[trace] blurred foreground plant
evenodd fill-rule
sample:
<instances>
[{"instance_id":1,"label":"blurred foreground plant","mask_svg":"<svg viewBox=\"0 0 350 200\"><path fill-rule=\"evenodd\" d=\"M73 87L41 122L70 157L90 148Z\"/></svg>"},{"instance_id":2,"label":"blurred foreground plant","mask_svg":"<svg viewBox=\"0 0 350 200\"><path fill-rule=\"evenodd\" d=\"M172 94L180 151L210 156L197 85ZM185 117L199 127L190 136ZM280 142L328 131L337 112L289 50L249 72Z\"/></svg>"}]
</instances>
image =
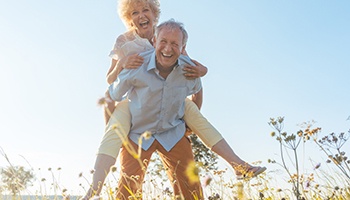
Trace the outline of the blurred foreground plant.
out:
<instances>
[{"instance_id":1,"label":"blurred foreground plant","mask_svg":"<svg viewBox=\"0 0 350 200\"><path fill-rule=\"evenodd\" d=\"M337 167L347 180L345 190L346 198L350 185L350 169L349 167L350 161L346 155L346 152L342 150L342 148L350 136L350 132L337 134L332 133L318 140L318 135L321 131L320 127L313 128L314 121L301 123L300 125L301 129L295 133L289 134L283 131L284 125L284 117L279 117L277 118L271 118L269 124L275 131L271 133L271 136L276 138L280 145L280 149L281 163L277 163L275 160L269 160L270 163L280 164L287 173L293 186L293 193L298 200L305 198L306 192L310 191L310 184L314 179L314 174L307 175L300 172L298 155L297 150L301 142L312 141L326 154L328 158L327 163L333 163ZM294 158L288 157L294 167L295 173L293 173L286 161L286 155L289 156L288 151L292 151L293 157ZM315 191L314 196L320 196L319 184L315 184ZM330 180L335 178L329 175L322 178ZM314 170L319 168L321 164L317 164L314 169ZM334 188L340 188L337 184ZM338 179L343 180L343 176ZM328 186L328 190L333 187ZM327 195L328 197L333 195Z\"/></svg>"},{"instance_id":2,"label":"blurred foreground plant","mask_svg":"<svg viewBox=\"0 0 350 200\"><path fill-rule=\"evenodd\" d=\"M338 134L333 132L325 136L318 140L318 134L322 129L318 127L316 128L312 128L313 123L307 122L309 123L303 123L304 130L299 131L302 136L307 140L312 140L320 148L322 152L326 154L328 158L326 162L329 163L333 163L347 179L348 184L350 187L350 161L346 155L346 152L342 148L350 137L350 130L347 132L342 132Z\"/></svg>"},{"instance_id":3,"label":"blurred foreground plant","mask_svg":"<svg viewBox=\"0 0 350 200\"><path fill-rule=\"evenodd\" d=\"M350 130L346 133L342 133L338 134L332 133L329 135L324 137L317 142L318 141L315 141L319 146L322 150L322 151L328 155L329 160L326 161L329 163L334 163L337 167L348 179L350 182L350 169L349 167L350 161L346 155L346 152L341 149L345 143L349 138L350 134Z\"/></svg>"},{"instance_id":4,"label":"blurred foreground plant","mask_svg":"<svg viewBox=\"0 0 350 200\"><path fill-rule=\"evenodd\" d=\"M300 175L299 164L297 149L299 145L302 140L302 138L299 131L297 134L291 133L293 134L288 134L287 132L283 132L284 124L284 117L279 117L276 119L274 118L270 118L270 122L268 123L277 133L272 131L271 135L272 137L276 137L276 140L280 143L279 147L282 164L277 163L275 160L269 160L269 162L276 163L282 166L285 170L289 176L291 182L293 186L293 192L295 196L298 200L302 199L301 190ZM286 162L285 154L286 154L288 150L291 150L293 154L294 158L293 159L291 158L292 163L295 169L295 173L294 174L288 166Z\"/></svg>"},{"instance_id":5,"label":"blurred foreground plant","mask_svg":"<svg viewBox=\"0 0 350 200\"><path fill-rule=\"evenodd\" d=\"M8 167L2 168L0 173L1 175L1 180L5 185L2 187L6 190L10 192L12 196L16 196L20 194L20 192L26 189L29 185L35 178L35 177L32 170L28 170L23 167L25 166L14 166L10 161L8 157L5 153L2 148L0 148L0 152L4 158L5 158L9 165Z\"/></svg>"}]
</instances>

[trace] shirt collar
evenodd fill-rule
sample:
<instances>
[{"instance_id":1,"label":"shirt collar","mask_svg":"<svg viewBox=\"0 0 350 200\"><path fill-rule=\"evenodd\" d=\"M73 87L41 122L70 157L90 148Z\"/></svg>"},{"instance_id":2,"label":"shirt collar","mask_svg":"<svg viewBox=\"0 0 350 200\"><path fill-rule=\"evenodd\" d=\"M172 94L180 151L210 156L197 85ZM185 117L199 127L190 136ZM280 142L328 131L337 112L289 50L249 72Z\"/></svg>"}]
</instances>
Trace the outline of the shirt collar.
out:
<instances>
[{"instance_id":1,"label":"shirt collar","mask_svg":"<svg viewBox=\"0 0 350 200\"><path fill-rule=\"evenodd\" d=\"M150 61L148 65L147 70L148 71L155 69L156 69L156 61L155 56L156 58L155 53L155 51L153 51Z\"/></svg>"}]
</instances>

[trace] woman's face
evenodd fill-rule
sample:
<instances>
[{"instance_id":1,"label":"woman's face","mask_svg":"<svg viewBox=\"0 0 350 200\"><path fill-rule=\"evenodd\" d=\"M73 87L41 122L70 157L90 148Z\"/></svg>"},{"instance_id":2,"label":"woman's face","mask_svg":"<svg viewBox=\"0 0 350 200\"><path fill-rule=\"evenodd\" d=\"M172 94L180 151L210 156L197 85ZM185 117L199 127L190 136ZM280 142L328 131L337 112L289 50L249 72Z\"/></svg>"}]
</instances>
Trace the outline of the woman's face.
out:
<instances>
[{"instance_id":1,"label":"woman's face","mask_svg":"<svg viewBox=\"0 0 350 200\"><path fill-rule=\"evenodd\" d=\"M155 19L155 15L154 14L149 6L149 5L139 2L135 3L133 8L130 13L131 17L131 23L134 28L135 28L138 35L143 38L152 39L152 38L154 34Z\"/></svg>"}]
</instances>

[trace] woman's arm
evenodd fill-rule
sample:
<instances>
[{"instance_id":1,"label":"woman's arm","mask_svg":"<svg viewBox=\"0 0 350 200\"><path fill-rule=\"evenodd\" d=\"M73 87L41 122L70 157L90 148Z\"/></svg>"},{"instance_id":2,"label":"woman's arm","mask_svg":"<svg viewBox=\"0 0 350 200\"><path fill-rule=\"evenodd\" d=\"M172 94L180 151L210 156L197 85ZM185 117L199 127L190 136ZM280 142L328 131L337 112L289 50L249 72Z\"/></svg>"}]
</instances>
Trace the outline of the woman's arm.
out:
<instances>
[{"instance_id":1,"label":"woman's arm","mask_svg":"<svg viewBox=\"0 0 350 200\"><path fill-rule=\"evenodd\" d=\"M191 59L195 66L187 65L186 64L183 70L185 71L185 72L184 76L191 79L199 78L205 75L206 75L207 71L207 67L206 67L197 61L192 59ZM202 105L203 101L203 89L201 89L198 93L194 94L191 96L191 100L197 105L198 109L200 109Z\"/></svg>"},{"instance_id":2,"label":"woman's arm","mask_svg":"<svg viewBox=\"0 0 350 200\"><path fill-rule=\"evenodd\" d=\"M191 100L197 105L198 109L201 109L202 104L203 100L203 89L201 89L198 93L194 94L191 96Z\"/></svg>"},{"instance_id":3,"label":"woman's arm","mask_svg":"<svg viewBox=\"0 0 350 200\"><path fill-rule=\"evenodd\" d=\"M119 65L118 67L118 60L112 59L111 65L108 71L106 76L107 82L108 84L112 84L116 79L119 74L122 70L122 67Z\"/></svg>"},{"instance_id":4,"label":"woman's arm","mask_svg":"<svg viewBox=\"0 0 350 200\"><path fill-rule=\"evenodd\" d=\"M122 58L119 60L112 59L112 62L110 67L107 73L107 82L108 84L112 84L116 79L117 77L124 68L127 69L135 69L139 67L143 64L143 57L142 57L137 54L133 54L133 55L126 56Z\"/></svg>"},{"instance_id":5,"label":"woman's arm","mask_svg":"<svg viewBox=\"0 0 350 200\"><path fill-rule=\"evenodd\" d=\"M192 59L191 60L195 65L196 66L186 65L185 66L183 70L185 71L184 77L185 75L188 78L197 78L205 76L208 70L207 67L206 67L197 61Z\"/></svg>"}]
</instances>

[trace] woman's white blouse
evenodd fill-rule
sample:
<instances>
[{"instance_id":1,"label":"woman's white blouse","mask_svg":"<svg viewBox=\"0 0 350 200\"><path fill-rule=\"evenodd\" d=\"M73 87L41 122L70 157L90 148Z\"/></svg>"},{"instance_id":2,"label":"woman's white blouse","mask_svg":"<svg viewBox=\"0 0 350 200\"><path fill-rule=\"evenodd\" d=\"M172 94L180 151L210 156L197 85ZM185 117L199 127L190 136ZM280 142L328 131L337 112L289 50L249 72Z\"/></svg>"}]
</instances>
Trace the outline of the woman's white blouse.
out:
<instances>
[{"instance_id":1,"label":"woman's white blouse","mask_svg":"<svg viewBox=\"0 0 350 200\"><path fill-rule=\"evenodd\" d=\"M140 53L154 48L148 39L142 38L133 30L126 32L118 37L116 41L113 49L110 53L109 55L112 59L119 60L124 57L130 55L137 53Z\"/></svg>"}]
</instances>

